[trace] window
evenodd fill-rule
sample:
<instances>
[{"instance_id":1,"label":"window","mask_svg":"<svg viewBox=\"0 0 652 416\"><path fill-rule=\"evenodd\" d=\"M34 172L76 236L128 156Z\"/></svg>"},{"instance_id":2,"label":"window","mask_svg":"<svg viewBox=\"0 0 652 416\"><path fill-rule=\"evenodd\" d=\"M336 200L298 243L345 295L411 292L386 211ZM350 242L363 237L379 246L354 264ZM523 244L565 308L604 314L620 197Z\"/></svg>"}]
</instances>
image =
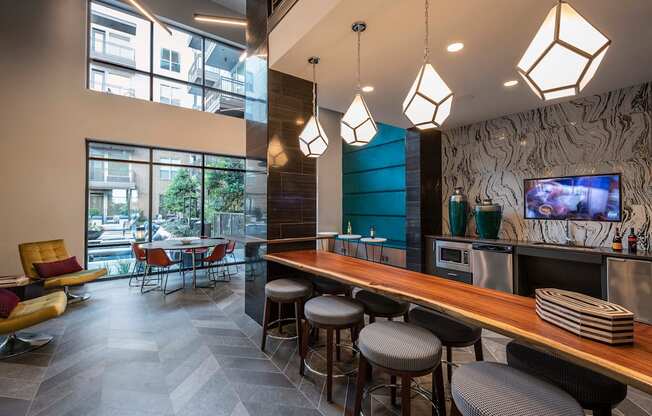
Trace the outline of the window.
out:
<instances>
[{"instance_id":1,"label":"window","mask_svg":"<svg viewBox=\"0 0 652 416\"><path fill-rule=\"evenodd\" d=\"M88 267L107 267L110 276L128 275L134 267L130 243L136 241L155 241L178 237L207 235L213 237L234 234L244 234L244 159L226 156L88 141L87 216L86 261ZM236 261L242 261L244 256L243 247L236 247Z\"/></svg>"},{"instance_id":2,"label":"window","mask_svg":"<svg viewBox=\"0 0 652 416\"><path fill-rule=\"evenodd\" d=\"M240 58L243 53L242 49L169 24L172 36L164 30L125 6L121 6L99 0L90 0L89 54L88 59L88 89L158 102L201 111L223 114L243 118L244 112L245 79L244 62Z\"/></svg>"},{"instance_id":3,"label":"window","mask_svg":"<svg viewBox=\"0 0 652 416\"><path fill-rule=\"evenodd\" d=\"M179 73L180 72L179 53L162 47L161 52L160 68Z\"/></svg>"}]
</instances>

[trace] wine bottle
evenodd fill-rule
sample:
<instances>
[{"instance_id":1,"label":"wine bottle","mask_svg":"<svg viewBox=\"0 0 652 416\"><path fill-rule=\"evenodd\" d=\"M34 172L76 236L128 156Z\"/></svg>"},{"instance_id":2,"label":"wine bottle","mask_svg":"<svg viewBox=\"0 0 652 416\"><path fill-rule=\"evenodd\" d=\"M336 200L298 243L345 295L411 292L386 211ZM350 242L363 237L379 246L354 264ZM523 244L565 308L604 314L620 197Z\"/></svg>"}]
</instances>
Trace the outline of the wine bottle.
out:
<instances>
[{"instance_id":1,"label":"wine bottle","mask_svg":"<svg viewBox=\"0 0 652 416\"><path fill-rule=\"evenodd\" d=\"M612 243L612 250L617 251L622 251L623 247L622 242L622 238L619 233L618 229L616 229L615 235L614 235Z\"/></svg>"},{"instance_id":2,"label":"wine bottle","mask_svg":"<svg viewBox=\"0 0 652 416\"><path fill-rule=\"evenodd\" d=\"M630 228L630 233L627 239L628 247L628 251L631 253L635 253L637 250L637 243L638 239L636 235L634 227Z\"/></svg>"},{"instance_id":3,"label":"wine bottle","mask_svg":"<svg viewBox=\"0 0 652 416\"><path fill-rule=\"evenodd\" d=\"M352 233L352 226L350 221L349 219L347 226L347 234L351 235Z\"/></svg>"},{"instance_id":4,"label":"wine bottle","mask_svg":"<svg viewBox=\"0 0 652 416\"><path fill-rule=\"evenodd\" d=\"M370 236L372 239L375 238L375 227L372 225L370 229Z\"/></svg>"}]
</instances>

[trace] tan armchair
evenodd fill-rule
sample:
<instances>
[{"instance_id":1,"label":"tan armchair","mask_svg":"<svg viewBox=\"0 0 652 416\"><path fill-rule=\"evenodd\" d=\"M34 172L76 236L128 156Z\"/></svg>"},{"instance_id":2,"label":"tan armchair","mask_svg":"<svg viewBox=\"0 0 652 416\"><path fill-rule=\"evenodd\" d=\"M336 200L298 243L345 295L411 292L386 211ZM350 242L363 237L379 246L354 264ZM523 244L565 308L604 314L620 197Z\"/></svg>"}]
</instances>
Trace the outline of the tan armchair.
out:
<instances>
[{"instance_id":1,"label":"tan armchair","mask_svg":"<svg viewBox=\"0 0 652 416\"><path fill-rule=\"evenodd\" d=\"M67 303L66 296L60 290L37 298L21 302L16 307L11 313L8 318L0 318L0 335L7 335L5 339L0 343L0 359L7 358L31 351L45 345L50 342L53 338L52 336L40 334L16 334L17 331L24 329L57 317L64 313Z\"/></svg>"},{"instance_id":2,"label":"tan armchair","mask_svg":"<svg viewBox=\"0 0 652 416\"><path fill-rule=\"evenodd\" d=\"M71 257L67 251L63 239L55 240L25 243L19 245L19 250L21 261L25 275L34 279L38 279L39 277L34 267L34 263L49 262L66 259ZM91 296L87 294L79 296L71 293L68 287L80 285L97 280L98 278L106 275L108 271L104 268L91 270L83 270L78 272L45 279L43 288L48 289L63 287L69 302L85 301Z\"/></svg>"}]
</instances>

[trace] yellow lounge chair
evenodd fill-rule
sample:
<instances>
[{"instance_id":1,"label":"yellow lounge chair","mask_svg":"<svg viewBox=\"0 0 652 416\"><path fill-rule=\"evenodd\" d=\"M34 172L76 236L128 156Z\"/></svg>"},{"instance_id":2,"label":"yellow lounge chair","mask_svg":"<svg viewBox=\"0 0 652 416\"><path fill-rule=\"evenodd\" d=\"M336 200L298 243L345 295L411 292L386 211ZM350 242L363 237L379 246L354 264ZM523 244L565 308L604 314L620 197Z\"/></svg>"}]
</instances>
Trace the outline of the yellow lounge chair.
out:
<instances>
[{"instance_id":1,"label":"yellow lounge chair","mask_svg":"<svg viewBox=\"0 0 652 416\"><path fill-rule=\"evenodd\" d=\"M18 335L15 332L59 316L64 313L67 303L66 295L62 291L57 291L37 298L21 302L16 307L6 319L0 318L0 335L8 335L0 344L0 359L8 358L17 355L34 350L45 345L51 341L54 337L47 335L26 334Z\"/></svg>"},{"instance_id":2,"label":"yellow lounge chair","mask_svg":"<svg viewBox=\"0 0 652 416\"><path fill-rule=\"evenodd\" d=\"M33 265L35 263L49 262L66 259L70 257L65 247L63 239L19 244L19 251L22 264L25 275L34 279L40 279ZM90 296L88 293L80 296L72 294L69 289L69 286L73 286L80 285L97 280L98 278L107 274L107 270L104 268L91 270L84 270L74 273L67 274L45 279L44 284L44 289L49 289L63 287L69 302L86 301Z\"/></svg>"}]
</instances>

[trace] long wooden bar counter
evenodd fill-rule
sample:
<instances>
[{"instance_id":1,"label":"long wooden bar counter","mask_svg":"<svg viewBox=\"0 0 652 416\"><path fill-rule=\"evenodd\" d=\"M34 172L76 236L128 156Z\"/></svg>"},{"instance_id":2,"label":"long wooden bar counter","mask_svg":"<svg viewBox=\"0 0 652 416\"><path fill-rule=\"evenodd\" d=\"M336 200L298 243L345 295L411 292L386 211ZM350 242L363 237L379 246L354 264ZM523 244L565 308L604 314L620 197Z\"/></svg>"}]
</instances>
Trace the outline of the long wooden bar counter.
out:
<instances>
[{"instance_id":1,"label":"long wooden bar counter","mask_svg":"<svg viewBox=\"0 0 652 416\"><path fill-rule=\"evenodd\" d=\"M551 351L571 361L607 375L648 393L652 394L652 325L635 323L634 345L612 346L579 337L540 319L536 313L534 299L477 287L433 276L323 251L303 251L292 251L265 255L266 260L325 277L382 294L399 298L452 315L509 337L525 340L546 350Z\"/></svg>"}]
</instances>

